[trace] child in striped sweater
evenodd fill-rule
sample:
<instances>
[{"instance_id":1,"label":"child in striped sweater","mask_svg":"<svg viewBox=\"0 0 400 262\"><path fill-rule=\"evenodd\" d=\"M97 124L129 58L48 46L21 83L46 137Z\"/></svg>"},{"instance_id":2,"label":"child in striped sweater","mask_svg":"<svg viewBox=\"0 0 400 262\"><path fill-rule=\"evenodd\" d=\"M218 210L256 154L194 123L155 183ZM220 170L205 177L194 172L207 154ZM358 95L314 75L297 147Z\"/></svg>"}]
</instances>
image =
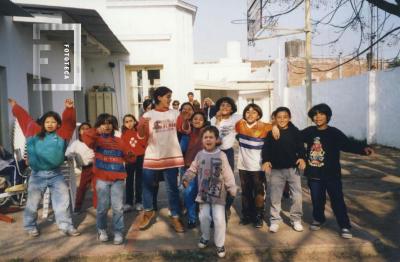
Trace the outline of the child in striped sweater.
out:
<instances>
[{"instance_id":1,"label":"child in striped sweater","mask_svg":"<svg viewBox=\"0 0 400 262\"><path fill-rule=\"evenodd\" d=\"M247 105L243 111L243 119L236 123L235 129L238 134L239 146L238 165L239 173L242 191L242 213L241 224L245 225L253 222L255 227L260 228L263 226L263 217L265 197L265 175L261 168L262 162L261 153L264 143L264 139L272 128L273 125L260 121L263 115L261 108L257 105L252 103Z\"/></svg>"},{"instance_id":2,"label":"child in striped sweater","mask_svg":"<svg viewBox=\"0 0 400 262\"><path fill-rule=\"evenodd\" d=\"M106 113L98 115L95 125L95 129L90 129L83 134L83 141L91 148L95 149L95 161L93 170L96 180L96 190L98 198L96 224L98 232L98 239L103 242L108 241L107 226L107 213L110 206L110 200L113 214L114 244L118 245L123 243L124 224L123 213L123 203L124 181L127 175L124 166L124 162L135 162L135 157L134 153L130 147L124 143L122 139L115 136L114 131L118 129L118 125L114 117Z\"/></svg>"}]
</instances>

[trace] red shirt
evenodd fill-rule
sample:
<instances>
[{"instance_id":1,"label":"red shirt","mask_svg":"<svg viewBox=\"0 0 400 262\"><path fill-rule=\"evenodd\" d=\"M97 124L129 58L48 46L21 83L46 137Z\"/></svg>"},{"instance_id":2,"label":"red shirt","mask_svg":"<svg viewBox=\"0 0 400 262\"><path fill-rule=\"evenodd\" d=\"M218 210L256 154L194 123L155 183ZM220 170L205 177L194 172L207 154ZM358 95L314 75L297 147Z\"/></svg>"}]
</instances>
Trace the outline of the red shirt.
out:
<instances>
[{"instance_id":1,"label":"red shirt","mask_svg":"<svg viewBox=\"0 0 400 262\"><path fill-rule=\"evenodd\" d=\"M17 104L12 108L13 114L17 119L20 126L25 136L26 137L30 137L34 136L40 132L42 127L34 121L26 110ZM65 109L62 115L62 120L61 127L55 131L58 136L65 140L69 140L72 136L76 126L76 116L74 108L65 108Z\"/></svg>"},{"instance_id":2,"label":"red shirt","mask_svg":"<svg viewBox=\"0 0 400 262\"><path fill-rule=\"evenodd\" d=\"M144 155L146 149L147 143L147 142L145 138L140 138L138 132L135 130L125 129L122 133L121 139L128 145L131 147L136 156L139 156Z\"/></svg>"}]
</instances>

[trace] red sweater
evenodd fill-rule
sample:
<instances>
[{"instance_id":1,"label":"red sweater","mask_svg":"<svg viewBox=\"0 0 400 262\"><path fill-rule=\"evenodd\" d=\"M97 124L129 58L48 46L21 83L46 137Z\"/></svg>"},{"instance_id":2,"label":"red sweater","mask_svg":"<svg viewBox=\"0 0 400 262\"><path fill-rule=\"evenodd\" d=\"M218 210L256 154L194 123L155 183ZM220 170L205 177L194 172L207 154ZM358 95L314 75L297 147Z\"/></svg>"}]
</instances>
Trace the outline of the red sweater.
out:
<instances>
[{"instance_id":1,"label":"red sweater","mask_svg":"<svg viewBox=\"0 0 400 262\"><path fill-rule=\"evenodd\" d=\"M120 138L110 135L100 135L95 131L97 130L93 128L86 131L82 136L83 142L95 151L95 159L94 163L93 172L98 180L99 179L109 181L122 180L126 178L126 171L124 166L124 162L135 162L136 157L132 149Z\"/></svg>"},{"instance_id":2,"label":"red sweater","mask_svg":"<svg viewBox=\"0 0 400 262\"><path fill-rule=\"evenodd\" d=\"M27 137L31 137L39 133L41 129L40 125L35 122L26 110L17 104L12 108L12 114L16 117L21 128L26 138ZM74 108L66 108L62 115L62 123L60 128L56 131L57 135L63 139L68 140L72 137L74 131L76 126L76 116Z\"/></svg>"},{"instance_id":3,"label":"red sweater","mask_svg":"<svg viewBox=\"0 0 400 262\"><path fill-rule=\"evenodd\" d=\"M202 150L203 148L202 139L201 135L203 128L199 129L195 128L192 128L192 130L189 136L189 142L187 150L184 156L185 168L189 168L191 164L194 160L198 152Z\"/></svg>"},{"instance_id":4,"label":"red sweater","mask_svg":"<svg viewBox=\"0 0 400 262\"><path fill-rule=\"evenodd\" d=\"M122 133L121 139L128 145L131 147L136 156L139 156L144 155L146 148L147 142L145 138L140 138L137 131L135 130L125 129Z\"/></svg>"}]
</instances>

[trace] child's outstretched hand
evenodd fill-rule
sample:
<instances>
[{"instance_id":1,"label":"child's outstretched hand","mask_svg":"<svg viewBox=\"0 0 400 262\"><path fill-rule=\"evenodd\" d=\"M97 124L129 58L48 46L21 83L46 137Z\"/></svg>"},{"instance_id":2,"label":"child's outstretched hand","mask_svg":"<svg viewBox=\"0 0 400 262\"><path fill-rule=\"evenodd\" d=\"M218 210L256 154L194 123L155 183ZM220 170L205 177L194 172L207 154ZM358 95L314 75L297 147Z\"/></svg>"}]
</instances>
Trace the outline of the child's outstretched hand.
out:
<instances>
[{"instance_id":1,"label":"child's outstretched hand","mask_svg":"<svg viewBox=\"0 0 400 262\"><path fill-rule=\"evenodd\" d=\"M300 170L304 170L306 166L306 164L304 160L302 159L298 159L296 162L296 164Z\"/></svg>"},{"instance_id":2,"label":"child's outstretched hand","mask_svg":"<svg viewBox=\"0 0 400 262\"><path fill-rule=\"evenodd\" d=\"M262 165L262 169L265 173L269 173L267 174L271 173L271 170L272 166L270 162L266 162Z\"/></svg>"},{"instance_id":3,"label":"child's outstretched hand","mask_svg":"<svg viewBox=\"0 0 400 262\"><path fill-rule=\"evenodd\" d=\"M192 116L191 112L185 111L187 110L182 110L181 114L184 121L188 121L191 117Z\"/></svg>"},{"instance_id":4,"label":"child's outstretched hand","mask_svg":"<svg viewBox=\"0 0 400 262\"><path fill-rule=\"evenodd\" d=\"M369 156L376 154L375 153L375 151L370 147L366 147L365 146L364 151L368 157Z\"/></svg>"},{"instance_id":5,"label":"child's outstretched hand","mask_svg":"<svg viewBox=\"0 0 400 262\"><path fill-rule=\"evenodd\" d=\"M8 102L11 107L13 107L17 104L15 100L11 98L8 98Z\"/></svg>"},{"instance_id":6,"label":"child's outstretched hand","mask_svg":"<svg viewBox=\"0 0 400 262\"><path fill-rule=\"evenodd\" d=\"M65 107L68 108L73 108L74 107L74 103L72 99L66 99L65 102Z\"/></svg>"},{"instance_id":7,"label":"child's outstretched hand","mask_svg":"<svg viewBox=\"0 0 400 262\"><path fill-rule=\"evenodd\" d=\"M272 129L272 133L273 137L275 140L279 140L280 136L280 132L278 127L275 125L273 125Z\"/></svg>"},{"instance_id":8,"label":"child's outstretched hand","mask_svg":"<svg viewBox=\"0 0 400 262\"><path fill-rule=\"evenodd\" d=\"M186 188L188 187L188 181L187 180L183 180L182 183L183 187Z\"/></svg>"}]
</instances>

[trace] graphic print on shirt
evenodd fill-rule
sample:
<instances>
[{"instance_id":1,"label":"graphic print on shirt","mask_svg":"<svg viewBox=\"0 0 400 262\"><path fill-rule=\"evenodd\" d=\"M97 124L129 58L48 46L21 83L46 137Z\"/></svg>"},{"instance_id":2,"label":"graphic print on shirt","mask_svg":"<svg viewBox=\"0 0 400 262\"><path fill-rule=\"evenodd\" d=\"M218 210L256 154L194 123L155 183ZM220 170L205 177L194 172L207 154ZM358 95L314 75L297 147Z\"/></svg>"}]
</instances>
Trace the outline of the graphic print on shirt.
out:
<instances>
[{"instance_id":1,"label":"graphic print on shirt","mask_svg":"<svg viewBox=\"0 0 400 262\"><path fill-rule=\"evenodd\" d=\"M313 143L310 150L308 162L309 162L310 166L315 167L323 167L324 165L325 152L322 146L320 139L320 137L315 137Z\"/></svg>"},{"instance_id":2,"label":"graphic print on shirt","mask_svg":"<svg viewBox=\"0 0 400 262\"><path fill-rule=\"evenodd\" d=\"M202 201L209 202L210 197L216 198L220 198L221 196L223 184L221 178L222 166L222 162L220 158L212 158L211 161L211 165L210 169L206 169L204 173L204 179L202 180L201 191L200 189Z\"/></svg>"},{"instance_id":3,"label":"graphic print on shirt","mask_svg":"<svg viewBox=\"0 0 400 262\"><path fill-rule=\"evenodd\" d=\"M220 136L221 140L226 136L230 134L233 131L234 127L235 126L231 126L231 125L229 126L221 126L220 132Z\"/></svg>"},{"instance_id":4,"label":"graphic print on shirt","mask_svg":"<svg viewBox=\"0 0 400 262\"><path fill-rule=\"evenodd\" d=\"M169 131L176 129L176 121L170 119L167 119L163 120L159 120L155 121L153 127L153 131L157 133Z\"/></svg>"},{"instance_id":5,"label":"graphic print on shirt","mask_svg":"<svg viewBox=\"0 0 400 262\"><path fill-rule=\"evenodd\" d=\"M138 143L138 140L133 137L132 136L129 142L130 146L133 148L135 148L137 143Z\"/></svg>"}]
</instances>

